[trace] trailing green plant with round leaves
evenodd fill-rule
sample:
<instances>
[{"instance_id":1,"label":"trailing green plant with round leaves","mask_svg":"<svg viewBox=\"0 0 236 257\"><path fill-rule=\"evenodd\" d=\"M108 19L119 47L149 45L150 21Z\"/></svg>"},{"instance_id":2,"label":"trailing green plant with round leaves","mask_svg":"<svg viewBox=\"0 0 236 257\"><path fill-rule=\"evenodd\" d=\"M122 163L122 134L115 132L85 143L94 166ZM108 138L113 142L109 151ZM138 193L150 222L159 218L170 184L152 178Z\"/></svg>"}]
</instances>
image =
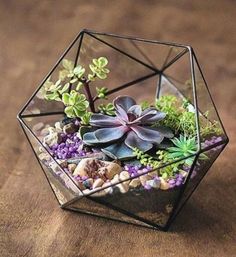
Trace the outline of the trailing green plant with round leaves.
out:
<instances>
[{"instance_id":1,"label":"trailing green plant with round leaves","mask_svg":"<svg viewBox=\"0 0 236 257\"><path fill-rule=\"evenodd\" d=\"M161 162L160 161L156 159L152 156L142 151L136 147L135 149L134 147L133 153L137 160L139 160L140 163L145 166L149 166L153 168L153 169L158 168L161 164Z\"/></svg>"},{"instance_id":2,"label":"trailing green plant with round leaves","mask_svg":"<svg viewBox=\"0 0 236 257\"><path fill-rule=\"evenodd\" d=\"M82 118L87 112L87 108L89 107L89 103L87 100L85 95L84 94L80 94L77 92L73 90L69 93L64 93L62 96L62 101L66 107L65 106L65 110L64 110L67 116L67 117L71 118L78 117Z\"/></svg>"},{"instance_id":3,"label":"trailing green plant with round leaves","mask_svg":"<svg viewBox=\"0 0 236 257\"><path fill-rule=\"evenodd\" d=\"M161 169L160 167L171 162L173 162L173 159L169 158L168 152L167 151L159 150L155 153L157 154L152 156L146 153L137 148L135 148L133 153L136 158L142 165L151 167L152 169L156 169L160 168L158 172L163 178L167 179L172 177L181 170L179 166L183 163L181 162L177 162L166 166L162 168Z\"/></svg>"},{"instance_id":4,"label":"trailing green plant with round leaves","mask_svg":"<svg viewBox=\"0 0 236 257\"><path fill-rule=\"evenodd\" d=\"M97 77L101 79L106 79L107 77L108 72L109 74L109 69L106 68L108 62L107 58L103 57L99 57L98 59L94 59L92 60L92 64L89 65L89 67L92 72L93 73L88 75L88 79L92 81Z\"/></svg>"}]
</instances>

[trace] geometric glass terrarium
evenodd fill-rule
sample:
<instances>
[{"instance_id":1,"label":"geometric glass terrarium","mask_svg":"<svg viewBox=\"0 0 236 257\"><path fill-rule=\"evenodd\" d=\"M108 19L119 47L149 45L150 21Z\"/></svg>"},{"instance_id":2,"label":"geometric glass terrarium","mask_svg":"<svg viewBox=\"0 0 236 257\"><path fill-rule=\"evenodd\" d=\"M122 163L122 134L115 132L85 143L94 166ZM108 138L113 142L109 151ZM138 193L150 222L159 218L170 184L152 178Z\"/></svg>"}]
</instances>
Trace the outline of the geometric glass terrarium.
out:
<instances>
[{"instance_id":1,"label":"geometric glass terrarium","mask_svg":"<svg viewBox=\"0 0 236 257\"><path fill-rule=\"evenodd\" d=\"M166 231L176 216L228 142L228 138L219 117L193 50L190 46L172 43L168 43L83 30L76 38L58 61L20 112L18 118L25 134L29 141L37 159L57 200L63 209L86 213L111 219L159 229Z\"/></svg>"}]
</instances>

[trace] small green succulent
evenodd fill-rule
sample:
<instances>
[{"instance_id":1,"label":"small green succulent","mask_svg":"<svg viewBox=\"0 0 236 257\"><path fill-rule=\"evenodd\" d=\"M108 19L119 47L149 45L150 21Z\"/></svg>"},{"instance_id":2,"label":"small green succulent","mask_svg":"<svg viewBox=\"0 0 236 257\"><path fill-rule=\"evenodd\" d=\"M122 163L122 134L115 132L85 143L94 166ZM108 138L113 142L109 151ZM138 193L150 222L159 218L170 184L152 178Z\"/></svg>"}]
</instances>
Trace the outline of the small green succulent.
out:
<instances>
[{"instance_id":1,"label":"small green succulent","mask_svg":"<svg viewBox=\"0 0 236 257\"><path fill-rule=\"evenodd\" d=\"M108 105L102 104L101 103L98 107L99 111L104 114L110 115L111 116L115 115L115 109L113 104L111 103L106 104Z\"/></svg>"},{"instance_id":2,"label":"small green succulent","mask_svg":"<svg viewBox=\"0 0 236 257\"><path fill-rule=\"evenodd\" d=\"M106 99L106 95L108 91L108 88L104 87L100 88L96 87L97 97L101 99Z\"/></svg>"},{"instance_id":3,"label":"small green succulent","mask_svg":"<svg viewBox=\"0 0 236 257\"><path fill-rule=\"evenodd\" d=\"M79 93L74 90L73 90L69 93L63 93L62 97L62 101L64 104L66 106L64 111L69 118L80 117L80 118L84 116L87 112L87 108L89 107L89 103L87 100L85 95Z\"/></svg>"},{"instance_id":4,"label":"small green succulent","mask_svg":"<svg viewBox=\"0 0 236 257\"><path fill-rule=\"evenodd\" d=\"M109 74L109 69L106 68L108 62L107 58L103 57L99 57L98 59L94 59L92 60L92 64L89 65L89 67L92 72L93 73L88 75L88 79L92 81L97 77L101 79L106 79L107 77L108 72Z\"/></svg>"},{"instance_id":5,"label":"small green succulent","mask_svg":"<svg viewBox=\"0 0 236 257\"><path fill-rule=\"evenodd\" d=\"M196 142L195 137L186 138L188 137L181 135L179 136L181 137L172 139L171 140L174 145L173 147L169 147L168 150L168 158L171 159L179 159L187 157L191 155L194 155L197 151L197 146ZM195 156L192 156L188 158L184 160L184 161L186 165L191 166L194 160Z\"/></svg>"}]
</instances>

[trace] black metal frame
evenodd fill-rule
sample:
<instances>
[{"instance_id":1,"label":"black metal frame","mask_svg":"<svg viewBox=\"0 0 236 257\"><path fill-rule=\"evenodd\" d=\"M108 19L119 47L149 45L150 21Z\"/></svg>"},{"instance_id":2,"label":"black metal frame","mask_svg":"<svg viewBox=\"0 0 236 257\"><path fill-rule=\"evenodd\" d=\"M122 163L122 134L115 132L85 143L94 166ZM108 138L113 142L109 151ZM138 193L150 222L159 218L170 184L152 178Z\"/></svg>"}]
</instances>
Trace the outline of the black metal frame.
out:
<instances>
[{"instance_id":1,"label":"black metal frame","mask_svg":"<svg viewBox=\"0 0 236 257\"><path fill-rule=\"evenodd\" d=\"M223 146L222 150L217 154L219 155L227 144L229 140L224 127L220 118L214 102L209 91L209 89L205 80L194 52L191 46L174 43L162 42L155 40L148 40L134 37L117 35L106 33L102 33L84 29L77 35L71 44L62 55L51 70L46 76L21 110L17 117L23 130L25 135L28 140L35 155L42 169L44 170L38 156L37 155L25 130L26 129L30 134L45 150L53 159L53 157L50 152L45 148L41 142L25 122L25 118L30 118L54 115L63 115L64 111L51 112L36 114L23 114L27 107L36 95L45 82L55 70L65 56L79 39L79 43L74 65L76 66L79 58L80 50L84 35L88 35L128 57L137 62L150 69L150 73L137 79L126 83L108 91L108 95L112 94L118 91L138 83L155 76L159 76L159 83L157 86L157 95L158 97L161 89L161 82L162 76L166 76L164 72L168 67L174 63L180 58L187 53L189 53L192 84L196 123L196 127L198 147L198 151L194 154L195 158L186 180L180 191L171 214L165 227L162 227L154 223L113 206L106 206L147 224L148 226L165 231L168 230L170 225L174 219L181 210L200 182L196 184L193 190L188 196L177 212L176 211L194 168L200 154L206 151L221 145ZM198 107L198 102L196 88L194 61L195 60L206 87L222 128L225 135L225 139L209 147L202 149L200 139L200 131ZM152 44L158 44L183 48L183 50L175 56L172 60L168 62L169 56L171 55L172 47L170 50L162 66L161 70L157 69L150 59L149 59L135 43L139 41ZM101 36L105 36L123 39L126 40L130 40L147 62L146 63L103 40L98 37ZM81 198L81 194L65 204L61 205L52 187L51 188L58 202L63 209L73 210L75 209L69 207L69 205ZM68 177L81 192L83 197L83 192L79 189L75 183L63 169L58 162L54 159L61 171L67 175ZM173 163L181 161L177 160L166 164L159 168L160 169ZM86 195L87 198L93 201L100 202L90 197L90 195ZM87 213L86 211L76 210L79 212ZM190 156L180 159L183 160L189 158ZM122 183L127 180L122 181L116 184ZM44 171L46 179L48 180L47 176ZM95 216L101 216L94 213ZM91 194L101 191L99 190ZM116 220L110 217L109 219ZM136 177L142 176L140 174ZM96 101L97 97L93 100ZM48 182L51 187L49 180ZM150 171L145 173L152 172ZM203 179L203 176L200 181ZM108 186L102 189L107 188Z\"/></svg>"}]
</instances>

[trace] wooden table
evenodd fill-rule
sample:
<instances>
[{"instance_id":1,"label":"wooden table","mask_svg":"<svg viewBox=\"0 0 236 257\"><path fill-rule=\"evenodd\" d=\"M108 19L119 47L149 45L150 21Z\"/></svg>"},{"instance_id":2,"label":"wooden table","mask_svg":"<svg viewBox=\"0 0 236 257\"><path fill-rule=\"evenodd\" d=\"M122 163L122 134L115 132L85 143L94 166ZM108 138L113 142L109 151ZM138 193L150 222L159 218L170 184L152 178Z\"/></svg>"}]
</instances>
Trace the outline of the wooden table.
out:
<instances>
[{"instance_id":1,"label":"wooden table","mask_svg":"<svg viewBox=\"0 0 236 257\"><path fill-rule=\"evenodd\" d=\"M236 6L234 1L227 0L205 1L128 1L124 0L114 1L75 1L33 1L29 0L19 1L2 1L0 3L0 86L1 90L0 99L1 120L0 125L0 187L0 257L30 256L71 256L190 256L236 256L235 240L236 234L236 186L236 88L235 84L236 72ZM168 233L160 232L93 217L67 212L60 209L16 121L16 114L37 85L78 31L85 27L105 31L190 44L194 47L204 70L213 96L231 141L227 148L214 165L181 213Z\"/></svg>"}]
</instances>

